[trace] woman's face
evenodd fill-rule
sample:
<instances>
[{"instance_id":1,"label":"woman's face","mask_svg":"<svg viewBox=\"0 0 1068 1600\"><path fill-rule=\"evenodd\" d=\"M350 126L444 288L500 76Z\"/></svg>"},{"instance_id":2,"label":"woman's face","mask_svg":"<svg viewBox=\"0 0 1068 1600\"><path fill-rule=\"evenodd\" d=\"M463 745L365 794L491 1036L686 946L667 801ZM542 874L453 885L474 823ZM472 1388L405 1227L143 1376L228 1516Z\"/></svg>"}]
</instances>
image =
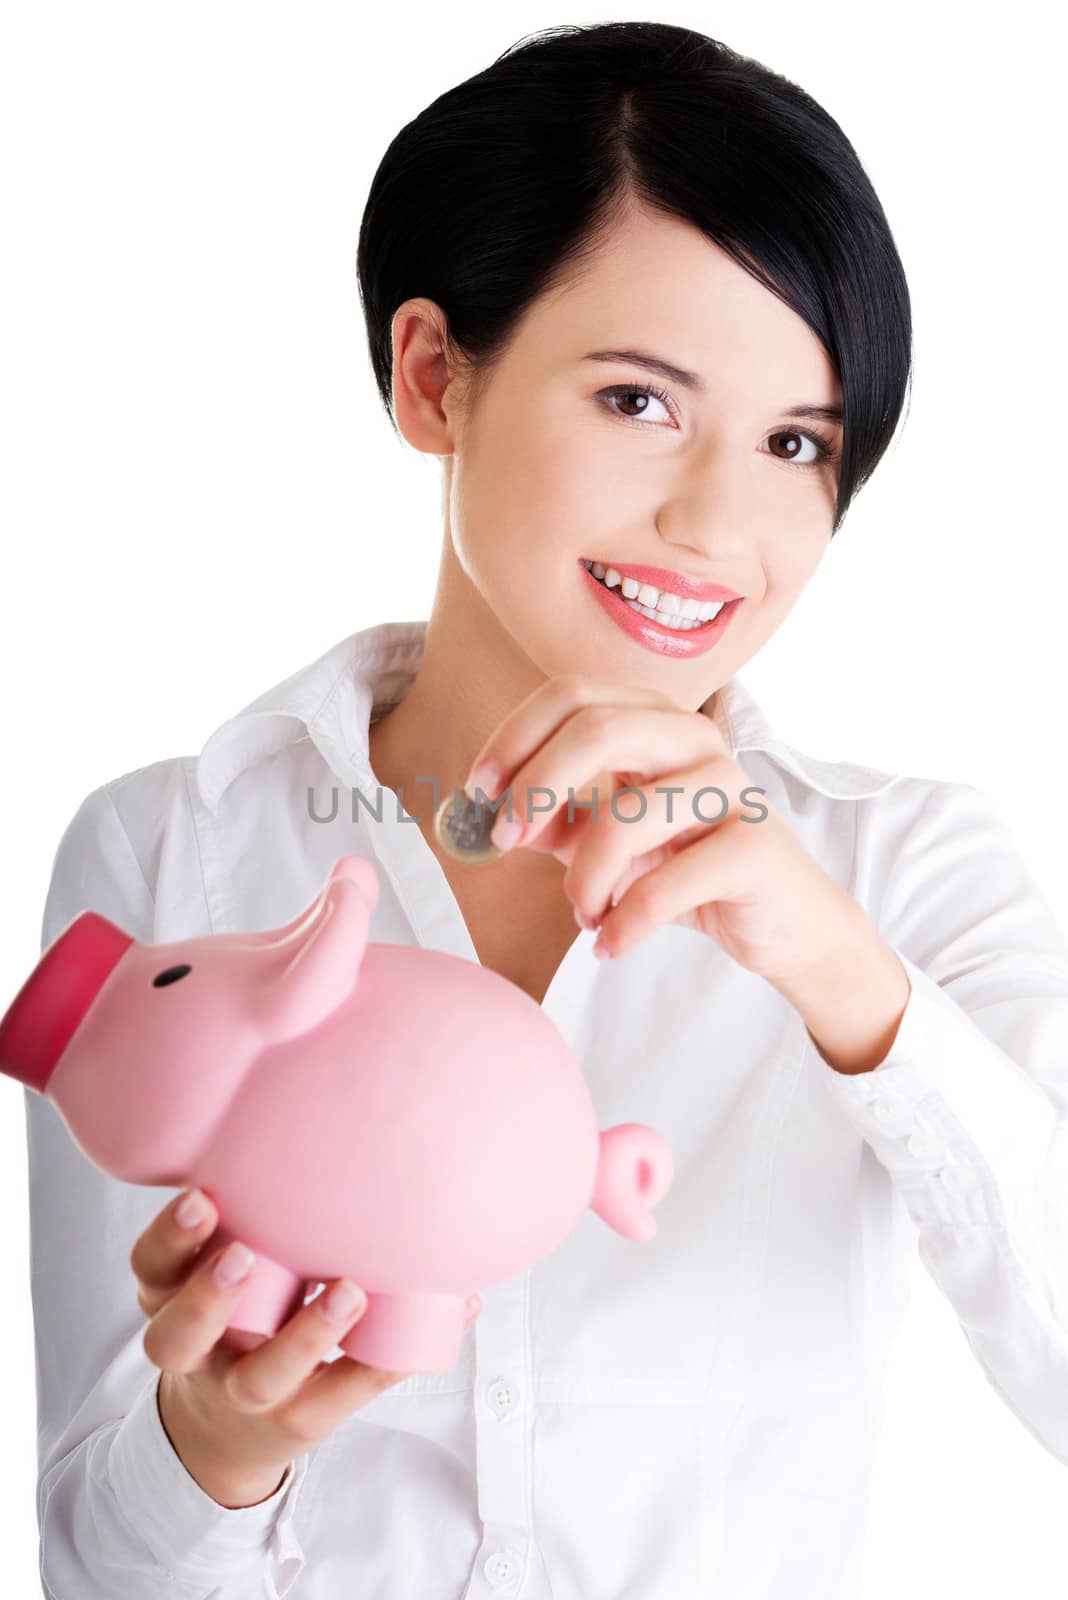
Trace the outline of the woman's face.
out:
<instances>
[{"instance_id":1,"label":"woman's face","mask_svg":"<svg viewBox=\"0 0 1068 1600\"><path fill-rule=\"evenodd\" d=\"M446 463L447 532L457 564L486 609L488 627L502 627L546 676L566 671L659 689L681 706L695 708L757 652L787 616L828 545L834 518L837 464L823 459L813 435L840 450L840 422L799 418L798 406L841 407L841 392L829 358L806 323L692 226L642 209L631 216L567 286L536 301L468 412L444 389L441 403L454 445ZM596 584L583 561L621 569L641 565L720 585L742 597L714 632L653 628L620 595ZM690 385L618 353L640 351L695 375ZM643 382L655 385L663 398L634 392ZM633 597L660 607L661 594Z\"/></svg>"}]
</instances>

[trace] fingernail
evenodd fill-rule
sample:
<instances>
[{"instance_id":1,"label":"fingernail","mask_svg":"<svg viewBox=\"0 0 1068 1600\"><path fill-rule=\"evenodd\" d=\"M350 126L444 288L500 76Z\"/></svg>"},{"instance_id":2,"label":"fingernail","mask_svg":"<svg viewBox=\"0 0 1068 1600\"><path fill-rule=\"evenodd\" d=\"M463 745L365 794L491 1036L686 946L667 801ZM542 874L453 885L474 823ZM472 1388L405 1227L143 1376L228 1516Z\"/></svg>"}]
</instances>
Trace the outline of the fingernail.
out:
<instances>
[{"instance_id":1,"label":"fingernail","mask_svg":"<svg viewBox=\"0 0 1068 1600\"><path fill-rule=\"evenodd\" d=\"M361 1288L349 1278L341 1278L322 1296L323 1308L332 1322L346 1322L356 1312L366 1306L368 1298Z\"/></svg>"},{"instance_id":2,"label":"fingernail","mask_svg":"<svg viewBox=\"0 0 1068 1600\"><path fill-rule=\"evenodd\" d=\"M502 811L499 815L490 836L491 843L498 849L503 851L517 843L521 838L525 829L525 824L522 818L513 816L508 818L506 811Z\"/></svg>"},{"instance_id":3,"label":"fingernail","mask_svg":"<svg viewBox=\"0 0 1068 1600\"><path fill-rule=\"evenodd\" d=\"M479 1295L475 1295L469 1296L466 1302L466 1309L465 1320L469 1321L473 1319L481 1307L481 1300Z\"/></svg>"},{"instance_id":4,"label":"fingernail","mask_svg":"<svg viewBox=\"0 0 1068 1600\"><path fill-rule=\"evenodd\" d=\"M465 793L471 801L477 799L477 791L480 787L489 799L494 798L501 779L501 772L495 764L489 763L472 770L463 787Z\"/></svg>"},{"instance_id":5,"label":"fingernail","mask_svg":"<svg viewBox=\"0 0 1068 1600\"><path fill-rule=\"evenodd\" d=\"M253 1252L240 1242L234 1241L229 1245L216 1263L214 1270L215 1281L222 1287L231 1287L246 1277L250 1271L255 1259Z\"/></svg>"},{"instance_id":6,"label":"fingernail","mask_svg":"<svg viewBox=\"0 0 1068 1600\"><path fill-rule=\"evenodd\" d=\"M346 1320L366 1303L366 1297L363 1290L349 1280L343 1279L334 1284L321 1298L325 1315L338 1322Z\"/></svg>"},{"instance_id":7,"label":"fingernail","mask_svg":"<svg viewBox=\"0 0 1068 1600\"><path fill-rule=\"evenodd\" d=\"M208 1208L204 1197L199 1190L194 1190L181 1201L174 1213L175 1222L182 1228L192 1229L199 1225L208 1215Z\"/></svg>"},{"instance_id":8,"label":"fingernail","mask_svg":"<svg viewBox=\"0 0 1068 1600\"><path fill-rule=\"evenodd\" d=\"M600 935L593 945L593 954L598 959L605 960L614 958L614 952L610 949L604 941L603 935Z\"/></svg>"},{"instance_id":9,"label":"fingernail","mask_svg":"<svg viewBox=\"0 0 1068 1600\"><path fill-rule=\"evenodd\" d=\"M588 931L593 929L598 926L597 922L589 918L577 907L573 907L575 920L580 928Z\"/></svg>"}]
</instances>

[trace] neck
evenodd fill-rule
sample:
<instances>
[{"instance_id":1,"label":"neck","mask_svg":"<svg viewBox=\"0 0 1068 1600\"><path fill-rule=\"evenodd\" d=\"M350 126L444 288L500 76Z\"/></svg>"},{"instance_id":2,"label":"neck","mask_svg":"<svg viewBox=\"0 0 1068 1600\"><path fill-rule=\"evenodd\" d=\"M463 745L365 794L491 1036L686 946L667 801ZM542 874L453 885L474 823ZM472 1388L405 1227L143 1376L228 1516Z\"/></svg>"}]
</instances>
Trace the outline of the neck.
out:
<instances>
[{"instance_id":1,"label":"neck","mask_svg":"<svg viewBox=\"0 0 1068 1600\"><path fill-rule=\"evenodd\" d=\"M446 537L420 666L404 698L369 729L370 764L378 783L395 791L403 788L403 805L431 840L436 777L439 800L463 784L480 747L515 707L545 680L545 675L521 649L489 608L457 562L450 540ZM516 852L546 869L553 857Z\"/></svg>"}]
</instances>

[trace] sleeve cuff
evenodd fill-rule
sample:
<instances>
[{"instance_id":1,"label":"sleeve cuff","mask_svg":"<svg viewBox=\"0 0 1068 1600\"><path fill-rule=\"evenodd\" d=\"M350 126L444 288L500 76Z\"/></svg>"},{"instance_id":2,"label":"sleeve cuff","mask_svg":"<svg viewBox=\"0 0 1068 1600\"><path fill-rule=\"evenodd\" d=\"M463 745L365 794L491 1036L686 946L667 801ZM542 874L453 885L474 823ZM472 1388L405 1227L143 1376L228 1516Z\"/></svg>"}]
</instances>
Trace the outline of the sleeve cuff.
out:
<instances>
[{"instance_id":1,"label":"sleeve cuff","mask_svg":"<svg viewBox=\"0 0 1068 1600\"><path fill-rule=\"evenodd\" d=\"M1056 1110L1040 1086L1010 1057L993 1043L925 971L892 945L910 979L911 993L893 1043L883 1060L870 1071L848 1074L833 1068L808 1034L809 1046L833 1095L900 1185L916 1222L1012 1224L1020 1218L1034 1201L1056 1129Z\"/></svg>"},{"instance_id":2,"label":"sleeve cuff","mask_svg":"<svg viewBox=\"0 0 1068 1600\"><path fill-rule=\"evenodd\" d=\"M141 1391L113 1437L108 1460L109 1480L120 1510L160 1564L173 1575L205 1581L247 1572L259 1554L266 1572L270 1565L277 1595L289 1588L304 1560L291 1523L295 1502L308 1467L307 1454L292 1462L281 1485L269 1499L246 1508L225 1508L205 1492L185 1467L166 1434L158 1410L157 1393L160 1374L157 1369Z\"/></svg>"}]
</instances>

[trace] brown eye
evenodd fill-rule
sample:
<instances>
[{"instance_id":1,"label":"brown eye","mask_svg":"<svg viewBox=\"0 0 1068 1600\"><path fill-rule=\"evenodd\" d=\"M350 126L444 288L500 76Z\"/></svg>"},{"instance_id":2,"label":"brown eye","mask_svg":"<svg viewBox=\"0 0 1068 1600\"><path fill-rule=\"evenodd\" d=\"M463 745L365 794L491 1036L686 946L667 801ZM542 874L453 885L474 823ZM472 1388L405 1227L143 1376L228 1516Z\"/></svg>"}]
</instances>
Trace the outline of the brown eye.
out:
<instances>
[{"instance_id":1,"label":"brown eye","mask_svg":"<svg viewBox=\"0 0 1068 1600\"><path fill-rule=\"evenodd\" d=\"M607 406L613 415L624 420L644 421L651 401L658 401L671 415L672 407L667 392L650 383L633 382L613 386L599 393L598 399ZM618 410L616 401L636 402L636 409Z\"/></svg>"},{"instance_id":2,"label":"brown eye","mask_svg":"<svg viewBox=\"0 0 1068 1600\"><path fill-rule=\"evenodd\" d=\"M796 440L812 445L815 454L807 459L800 459L800 445L793 448L789 454L783 456L776 454L776 459L795 464L802 468L820 467L836 458L837 453L829 443L820 436L803 429L792 428L777 431L768 437L772 439Z\"/></svg>"},{"instance_id":3,"label":"brown eye","mask_svg":"<svg viewBox=\"0 0 1068 1600\"><path fill-rule=\"evenodd\" d=\"M794 460L800 452L803 444L803 437L799 430L782 430L770 436L774 440L798 441L783 459Z\"/></svg>"}]
</instances>

